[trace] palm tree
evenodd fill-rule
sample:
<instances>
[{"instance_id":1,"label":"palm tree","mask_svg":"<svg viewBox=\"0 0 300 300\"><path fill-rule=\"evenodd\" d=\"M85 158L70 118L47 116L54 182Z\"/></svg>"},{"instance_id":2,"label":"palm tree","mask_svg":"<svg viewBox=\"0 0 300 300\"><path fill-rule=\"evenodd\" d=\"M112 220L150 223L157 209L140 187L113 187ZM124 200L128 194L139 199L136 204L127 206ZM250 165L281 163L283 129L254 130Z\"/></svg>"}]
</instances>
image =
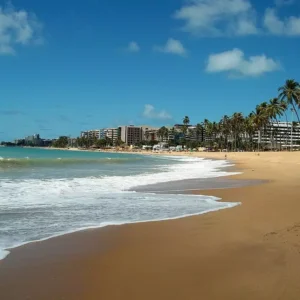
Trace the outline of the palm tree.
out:
<instances>
[{"instance_id":1,"label":"palm tree","mask_svg":"<svg viewBox=\"0 0 300 300\"><path fill-rule=\"evenodd\" d=\"M188 116L185 116L183 120L183 124L187 126L190 124L190 120Z\"/></svg>"},{"instance_id":2,"label":"palm tree","mask_svg":"<svg viewBox=\"0 0 300 300\"><path fill-rule=\"evenodd\" d=\"M216 141L219 133L219 129L218 124L214 121L212 124L212 133L214 140L215 141Z\"/></svg>"},{"instance_id":3,"label":"palm tree","mask_svg":"<svg viewBox=\"0 0 300 300\"><path fill-rule=\"evenodd\" d=\"M212 138L212 131L213 133L212 127L212 123L207 119L205 119L203 123L204 125L205 135L205 139L206 145L208 141L210 145L210 143Z\"/></svg>"},{"instance_id":4,"label":"palm tree","mask_svg":"<svg viewBox=\"0 0 300 300\"><path fill-rule=\"evenodd\" d=\"M173 126L170 130L170 135L174 136L173 137L173 139L175 139L176 131L176 130Z\"/></svg>"},{"instance_id":5,"label":"palm tree","mask_svg":"<svg viewBox=\"0 0 300 300\"><path fill-rule=\"evenodd\" d=\"M205 119L204 121L205 137L205 141L209 146L210 147L215 147L216 145L216 143L215 143L220 132L220 129L217 123L215 122L210 122L209 120Z\"/></svg>"},{"instance_id":6,"label":"palm tree","mask_svg":"<svg viewBox=\"0 0 300 300\"><path fill-rule=\"evenodd\" d=\"M253 111L250 115L251 119L252 117L252 122L254 127L257 132L258 130L258 151L260 150L261 136L261 132L262 128L264 128L269 121L269 116L265 105L264 103L260 105L257 105L255 111Z\"/></svg>"},{"instance_id":7,"label":"palm tree","mask_svg":"<svg viewBox=\"0 0 300 300\"><path fill-rule=\"evenodd\" d=\"M225 114L221 120L220 119L219 125L221 136L224 137L224 147L227 148L228 148L228 136L230 135L231 129L230 118L226 115Z\"/></svg>"},{"instance_id":8,"label":"palm tree","mask_svg":"<svg viewBox=\"0 0 300 300\"><path fill-rule=\"evenodd\" d=\"M245 145L248 150L250 148L252 151L253 149L253 137L255 133L256 132L255 127L253 123L253 114L248 114L250 115L246 117L244 121L244 131L245 129L246 136L248 140L248 145Z\"/></svg>"},{"instance_id":9,"label":"palm tree","mask_svg":"<svg viewBox=\"0 0 300 300\"><path fill-rule=\"evenodd\" d=\"M297 110L296 111L296 106L300 107L300 87L299 83L292 79L290 79L286 81L285 85L279 88L278 91L280 92L279 97L282 100L286 100L288 104L292 105L294 110L295 111L299 122L300 122L299 116Z\"/></svg>"},{"instance_id":10,"label":"palm tree","mask_svg":"<svg viewBox=\"0 0 300 300\"><path fill-rule=\"evenodd\" d=\"M121 139L122 138L118 137L115 142L115 146L118 147L119 147L125 144Z\"/></svg>"},{"instance_id":11,"label":"palm tree","mask_svg":"<svg viewBox=\"0 0 300 300\"><path fill-rule=\"evenodd\" d=\"M190 120L188 116L185 116L183 119L183 123L182 132L184 135L185 136L187 132L189 123L190 123Z\"/></svg>"},{"instance_id":12,"label":"palm tree","mask_svg":"<svg viewBox=\"0 0 300 300\"><path fill-rule=\"evenodd\" d=\"M221 128L220 123L213 122L212 124L212 128L214 140L215 141L214 146L215 150L222 147L222 141Z\"/></svg>"},{"instance_id":13,"label":"palm tree","mask_svg":"<svg viewBox=\"0 0 300 300\"><path fill-rule=\"evenodd\" d=\"M196 125L195 134L196 132L196 136L198 143L201 139L202 142L203 130L203 125L199 123Z\"/></svg>"},{"instance_id":14,"label":"palm tree","mask_svg":"<svg viewBox=\"0 0 300 300\"><path fill-rule=\"evenodd\" d=\"M164 130L164 137L167 142L169 139L169 129L165 127Z\"/></svg>"},{"instance_id":15,"label":"palm tree","mask_svg":"<svg viewBox=\"0 0 300 300\"><path fill-rule=\"evenodd\" d=\"M271 119L272 120L273 120L277 123L277 127L280 138L280 144L279 142L280 148L281 151L281 134L279 124L277 117L282 117L284 113L284 108L279 101L278 98L274 98L270 100L268 108L269 115ZM274 128L273 129L274 131Z\"/></svg>"},{"instance_id":16,"label":"palm tree","mask_svg":"<svg viewBox=\"0 0 300 300\"><path fill-rule=\"evenodd\" d=\"M266 131L268 133L270 134L269 138L271 142L272 140L272 132L267 130L267 131L266 130L268 126L269 125L272 118L269 104L266 102L264 102L257 106L259 106L260 114L263 121L262 131L262 136L264 136L266 135Z\"/></svg>"},{"instance_id":17,"label":"palm tree","mask_svg":"<svg viewBox=\"0 0 300 300\"><path fill-rule=\"evenodd\" d=\"M288 105L286 101L282 100L280 102L280 106L282 110L285 117L287 127L286 125L286 131L285 136L286 140L286 144L287 146L288 134L288 119L286 111L287 111L288 107Z\"/></svg>"},{"instance_id":18,"label":"palm tree","mask_svg":"<svg viewBox=\"0 0 300 300\"><path fill-rule=\"evenodd\" d=\"M244 120L243 114L241 113L234 113L232 117L232 127L234 135L235 146L235 150L237 150L237 143L240 138L241 128L242 130L242 124Z\"/></svg>"},{"instance_id":19,"label":"palm tree","mask_svg":"<svg viewBox=\"0 0 300 300\"><path fill-rule=\"evenodd\" d=\"M112 138L111 140L110 138L106 136L105 139L107 148L108 146L112 146L113 144Z\"/></svg>"},{"instance_id":20,"label":"palm tree","mask_svg":"<svg viewBox=\"0 0 300 300\"><path fill-rule=\"evenodd\" d=\"M173 145L175 143L177 131L176 130L173 126L169 131L169 134L171 138L172 141L173 139Z\"/></svg>"},{"instance_id":21,"label":"palm tree","mask_svg":"<svg viewBox=\"0 0 300 300\"><path fill-rule=\"evenodd\" d=\"M163 136L163 131L162 126L157 132L157 137L159 138L160 142Z\"/></svg>"},{"instance_id":22,"label":"palm tree","mask_svg":"<svg viewBox=\"0 0 300 300\"><path fill-rule=\"evenodd\" d=\"M159 137L160 141L163 141L164 137L166 139L168 139L169 135L169 130L164 126L160 128L157 132L157 136Z\"/></svg>"}]
</instances>

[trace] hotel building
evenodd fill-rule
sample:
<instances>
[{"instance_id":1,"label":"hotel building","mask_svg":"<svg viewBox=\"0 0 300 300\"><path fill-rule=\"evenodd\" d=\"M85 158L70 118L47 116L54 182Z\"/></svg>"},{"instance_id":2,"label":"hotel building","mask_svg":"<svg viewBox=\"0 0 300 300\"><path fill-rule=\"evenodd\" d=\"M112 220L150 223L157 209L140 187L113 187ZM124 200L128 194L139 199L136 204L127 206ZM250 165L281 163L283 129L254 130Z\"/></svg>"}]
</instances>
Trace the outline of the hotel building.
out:
<instances>
[{"instance_id":1,"label":"hotel building","mask_svg":"<svg viewBox=\"0 0 300 300\"><path fill-rule=\"evenodd\" d=\"M95 129L97 130L82 131L80 136L83 137L91 139L96 138L96 139L100 139L101 131L100 129Z\"/></svg>"},{"instance_id":2,"label":"hotel building","mask_svg":"<svg viewBox=\"0 0 300 300\"><path fill-rule=\"evenodd\" d=\"M254 136L254 141L258 142L263 145L268 146L266 147L276 149L285 148L291 148L291 147L295 148L299 147L300 143L300 125L295 122L294 123L288 122L270 122L266 127L261 129L261 130L256 132Z\"/></svg>"},{"instance_id":3,"label":"hotel building","mask_svg":"<svg viewBox=\"0 0 300 300\"><path fill-rule=\"evenodd\" d=\"M134 145L141 142L143 137L143 132L142 127L138 127L131 125L129 126L123 126L119 127L120 135L121 139L125 144L129 146Z\"/></svg>"},{"instance_id":4,"label":"hotel building","mask_svg":"<svg viewBox=\"0 0 300 300\"><path fill-rule=\"evenodd\" d=\"M107 129L102 129L101 131L100 138L102 139L109 138L114 144L117 141L120 136L120 129L118 128L105 128Z\"/></svg>"}]
</instances>

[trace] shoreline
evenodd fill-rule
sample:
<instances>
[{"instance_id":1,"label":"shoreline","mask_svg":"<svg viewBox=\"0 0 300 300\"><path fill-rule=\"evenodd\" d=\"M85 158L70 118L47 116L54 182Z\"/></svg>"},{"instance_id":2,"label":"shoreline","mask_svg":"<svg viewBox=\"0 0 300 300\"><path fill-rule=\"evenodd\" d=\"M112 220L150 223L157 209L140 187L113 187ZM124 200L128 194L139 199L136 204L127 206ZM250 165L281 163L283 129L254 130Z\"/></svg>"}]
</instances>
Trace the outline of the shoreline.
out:
<instances>
[{"instance_id":1,"label":"shoreline","mask_svg":"<svg viewBox=\"0 0 300 300\"><path fill-rule=\"evenodd\" d=\"M206 185L210 186L210 189L220 189L233 188L262 183L260 182L251 182L245 181L245 183L240 183L231 179L229 179L239 173L235 168L233 164L225 167L220 167L219 171L223 170L229 174L225 176L223 175L216 177L200 178L181 180L176 180L151 184L144 186L137 186L125 191L131 192L157 194L167 194L181 196L179 195L186 196L188 195L195 196L194 191L199 190L199 181L204 181L203 185L206 186ZM34 244L80 232L97 229L101 229L108 226L120 226L129 224L133 224L157 222L173 220L196 216L216 211L235 207L241 203L232 203L232 205L228 205L227 207L215 208L210 209L189 214L181 214L177 216L153 219L134 221L114 221L104 222L94 226L88 226L59 233L40 239L23 242L12 247L2 249L3 255L0 255L0 263L16 249L21 248L29 244ZM150 187L158 187L162 185L166 185L169 187L173 185L178 186L184 186L184 183L189 183L192 182L192 189L188 189L185 187L180 190L174 190L158 191L146 190ZM213 201L222 202L222 199L213 196L209 196ZM180 155L188 158L191 156L184 155ZM233 181L235 182L235 186L231 186Z\"/></svg>"},{"instance_id":2,"label":"shoreline","mask_svg":"<svg viewBox=\"0 0 300 300\"><path fill-rule=\"evenodd\" d=\"M233 208L181 219L116 226L80 232L38 243L22 249L16 249L0 265L0 294L5 299L19 299L17 295L30 295L32 299L58 299L62 297L69 299L187 299L199 299L199 295L206 299L273 299L281 295L285 299L298 299L300 288L297 278L300 274L297 266L300 262L300 245L297 231L300 226L298 213L300 206L298 202L300 153L273 153L267 152L258 156L253 153L227 153L228 159L233 160L244 173L233 177L237 179L250 179L268 180L265 184L232 189L194 191L195 194L210 195L221 198L225 202L236 202L240 201L244 204ZM30 288L30 282L36 282L36 287ZM214 158L221 153L216 153L206 158Z\"/></svg>"},{"instance_id":3,"label":"shoreline","mask_svg":"<svg viewBox=\"0 0 300 300\"><path fill-rule=\"evenodd\" d=\"M225 207L219 208L215 208L203 211L196 213L181 215L174 217L165 218L157 219L142 220L138 221L110 222L103 222L106 224L95 226L85 227L65 232L55 235L40 239L41 240L36 240L25 242L11 248L4 249L4 251L9 252L3 257L0 256L0 263L9 255L16 250L21 249L25 246L32 244L42 243L42 242L58 238L63 238L64 236L71 235L77 233L83 233L92 230L99 230L108 227L113 226L113 227L117 226L132 225L136 225L144 223L151 223L162 222L181 219L186 218L197 216L227 209L233 208L236 206L241 205L241 203L229 202L225 201L224 203L232 204ZM213 197L215 196L210 196L213 201L223 202L221 198ZM188 195L197 197L199 195L189 192ZM176 194L179 195L184 195L182 194Z\"/></svg>"},{"instance_id":4,"label":"shoreline","mask_svg":"<svg viewBox=\"0 0 300 300\"><path fill-rule=\"evenodd\" d=\"M74 147L65 148L45 147L34 147L25 146L20 148L31 149L51 150L66 151L84 152L97 153L101 153L122 154L133 154L150 155L181 156L185 156L189 157L191 155L195 155L199 157L203 154L206 156L212 154L212 155L217 154L223 153L225 160L225 156L229 153L237 153L235 152L218 152L202 151L204 152L196 151L192 152L188 151L159 151L141 150L141 149L134 151L136 150L130 150L100 149L86 149ZM257 152L245 152L248 153L259 153ZM214 159L223 159L218 157Z\"/></svg>"}]
</instances>

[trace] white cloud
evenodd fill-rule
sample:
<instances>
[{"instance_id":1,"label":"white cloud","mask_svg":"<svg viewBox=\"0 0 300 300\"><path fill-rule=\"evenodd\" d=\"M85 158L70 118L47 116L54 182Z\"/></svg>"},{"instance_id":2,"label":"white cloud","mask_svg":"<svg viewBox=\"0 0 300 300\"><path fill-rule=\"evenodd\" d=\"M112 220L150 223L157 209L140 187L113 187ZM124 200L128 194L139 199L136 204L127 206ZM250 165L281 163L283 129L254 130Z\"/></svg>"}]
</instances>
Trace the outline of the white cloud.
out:
<instances>
[{"instance_id":1,"label":"white cloud","mask_svg":"<svg viewBox=\"0 0 300 300\"><path fill-rule=\"evenodd\" d=\"M174 17L176 19L184 21L183 30L191 33L204 36L211 35L215 36L226 35L250 35L257 34L259 31L256 25L256 14L249 0L189 0L186 5L185 5L175 12Z\"/></svg>"},{"instance_id":2,"label":"white cloud","mask_svg":"<svg viewBox=\"0 0 300 300\"><path fill-rule=\"evenodd\" d=\"M258 13L252 5L250 0L186 0L185 4L178 10L174 13L174 18L183 22L182 30L200 36L242 36L262 34L267 34L287 36L296 36L300 35L300 16L287 16L284 18L278 18L277 11L280 7L294 4L296 0L274 0L274 8L267 8L264 14L258 17Z\"/></svg>"},{"instance_id":3,"label":"white cloud","mask_svg":"<svg viewBox=\"0 0 300 300\"><path fill-rule=\"evenodd\" d=\"M128 52L132 52L133 53L138 52L140 51L140 47L137 42L133 41L129 43L126 49Z\"/></svg>"},{"instance_id":4,"label":"white cloud","mask_svg":"<svg viewBox=\"0 0 300 300\"><path fill-rule=\"evenodd\" d=\"M164 46L154 46L154 50L157 51L169 54L173 54L182 56L186 56L187 55L187 51L183 45L180 41L172 38L169 38Z\"/></svg>"},{"instance_id":5,"label":"white cloud","mask_svg":"<svg viewBox=\"0 0 300 300\"><path fill-rule=\"evenodd\" d=\"M265 13L264 20L264 25L265 27L269 32L273 34L278 35L284 34L284 29L285 25L277 16L274 9L268 8Z\"/></svg>"},{"instance_id":6,"label":"white cloud","mask_svg":"<svg viewBox=\"0 0 300 300\"><path fill-rule=\"evenodd\" d=\"M151 119L170 119L173 117L170 114L163 110L159 111L157 111L153 105L147 104L146 104L144 108L143 115L145 117Z\"/></svg>"},{"instance_id":7,"label":"white cloud","mask_svg":"<svg viewBox=\"0 0 300 300\"><path fill-rule=\"evenodd\" d=\"M297 17L291 16L283 20L280 19L277 15L275 9L271 8L268 8L265 13L264 20L264 25L267 31L271 34L276 35L280 35L295 36L300 35L300 17Z\"/></svg>"},{"instance_id":8,"label":"white cloud","mask_svg":"<svg viewBox=\"0 0 300 300\"><path fill-rule=\"evenodd\" d=\"M42 42L41 31L42 27L35 15L31 14L24 10L15 10L12 5L8 5L8 6L4 8L0 6L0 54L16 54L16 46L20 45L24 45L37 44Z\"/></svg>"},{"instance_id":9,"label":"white cloud","mask_svg":"<svg viewBox=\"0 0 300 300\"><path fill-rule=\"evenodd\" d=\"M220 53L216 54L211 54L208 59L208 62L206 67L206 71L210 73L225 72L232 76L258 76L268 72L272 72L280 69L280 64L272 59L267 57L264 55L252 56L247 59L244 54L240 49L233 49L233 50Z\"/></svg>"}]
</instances>

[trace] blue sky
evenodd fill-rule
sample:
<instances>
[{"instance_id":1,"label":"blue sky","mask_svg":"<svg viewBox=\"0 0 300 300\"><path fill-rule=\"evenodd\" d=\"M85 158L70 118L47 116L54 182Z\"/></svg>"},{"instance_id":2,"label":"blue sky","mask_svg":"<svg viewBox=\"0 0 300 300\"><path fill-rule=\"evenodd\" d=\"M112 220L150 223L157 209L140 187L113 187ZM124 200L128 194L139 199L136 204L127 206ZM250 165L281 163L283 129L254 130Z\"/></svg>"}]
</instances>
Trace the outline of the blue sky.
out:
<instances>
[{"instance_id":1,"label":"blue sky","mask_svg":"<svg viewBox=\"0 0 300 300\"><path fill-rule=\"evenodd\" d=\"M288 78L299 79L300 61L299 57L300 41L300 0L143 0L90 0L80 1L54 0L50 1L30 0L13 0L12 2L0 1L0 63L1 67L0 116L0 140L10 140L39 132L42 137L55 137L59 135L77 136L81 130L130 124L170 125L181 121L187 114L193 123L201 122L205 118L218 121L224 114L230 115L237 110L248 114L256 105L277 95L277 89Z\"/></svg>"}]
</instances>

